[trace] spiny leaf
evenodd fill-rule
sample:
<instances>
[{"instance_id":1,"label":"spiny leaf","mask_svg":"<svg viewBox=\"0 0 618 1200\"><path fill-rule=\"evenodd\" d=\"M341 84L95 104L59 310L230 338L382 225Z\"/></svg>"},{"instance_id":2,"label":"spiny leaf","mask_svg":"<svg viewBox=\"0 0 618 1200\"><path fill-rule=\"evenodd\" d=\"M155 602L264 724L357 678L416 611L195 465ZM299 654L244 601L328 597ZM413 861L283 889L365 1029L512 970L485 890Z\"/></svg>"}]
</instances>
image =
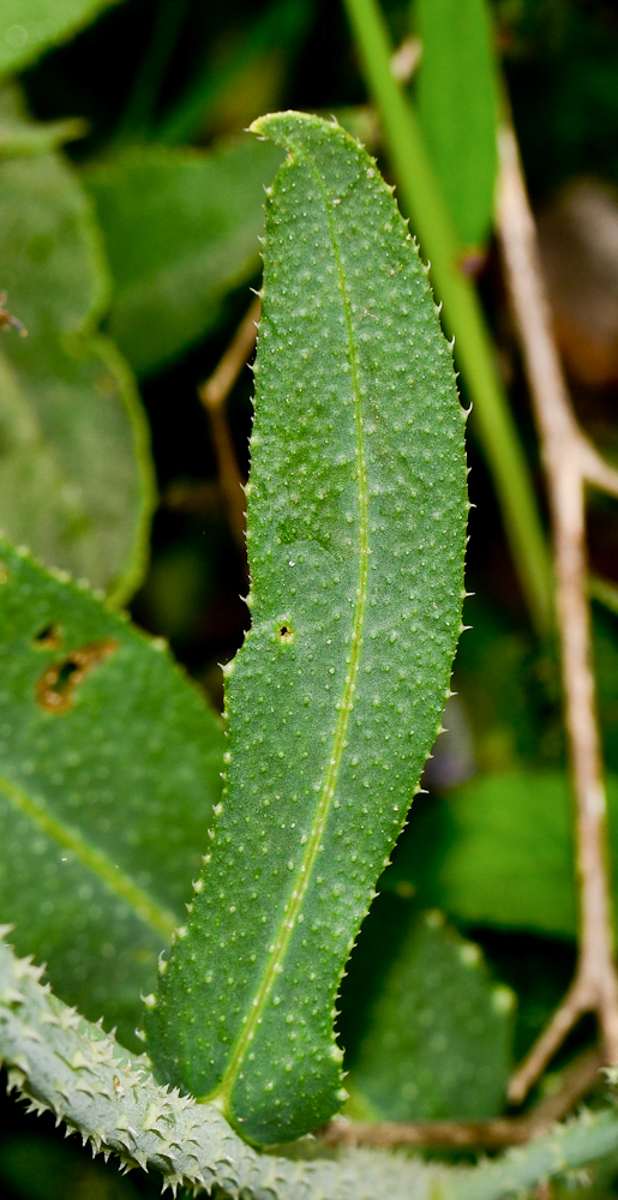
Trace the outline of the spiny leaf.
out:
<instances>
[{"instance_id":1,"label":"spiny leaf","mask_svg":"<svg viewBox=\"0 0 618 1200\"><path fill-rule=\"evenodd\" d=\"M0 159L0 287L8 292L11 311L25 324L29 337L4 336L0 356L0 525L15 542L25 542L51 566L66 569L113 593L117 601L126 599L139 583L144 569L153 492L147 428L131 374L111 343L93 332L107 296L107 273L89 201L72 170L55 154Z\"/></svg>"},{"instance_id":2,"label":"spiny leaf","mask_svg":"<svg viewBox=\"0 0 618 1200\"><path fill-rule=\"evenodd\" d=\"M28 1101L35 1112L49 1111L70 1130L77 1130L95 1153L115 1154L127 1169L138 1165L160 1171L173 1192L183 1185L225 1200L374 1200L383 1196L393 1200L513 1200L555 1175L562 1175L615 1155L618 1148L618 1120L613 1109L594 1114L585 1110L578 1119L555 1129L550 1135L475 1168L455 1168L408 1157L359 1149L325 1153L318 1139L290 1147L288 1156L258 1153L237 1136L216 1108L156 1085L143 1058L133 1059L117 1041L67 1008L39 982L41 971L28 960L17 959L0 936L0 1061L7 1069L10 1089Z\"/></svg>"},{"instance_id":3,"label":"spiny leaf","mask_svg":"<svg viewBox=\"0 0 618 1200\"><path fill-rule=\"evenodd\" d=\"M227 791L210 861L200 886L188 935L176 945L150 1025L150 1047L161 1075L218 1104L248 1137L263 1144L291 1137L322 1124L341 1103L341 1051L333 1039L332 1018L338 983L379 872L402 826L422 767L438 728L460 625L466 511L463 413L458 402L449 348L440 329L425 270L388 189L364 150L337 126L293 112L264 118L253 127L287 147L289 155L267 200L263 315L259 343L248 526L253 624L228 685Z\"/></svg>"},{"instance_id":4,"label":"spiny leaf","mask_svg":"<svg viewBox=\"0 0 618 1200\"><path fill-rule=\"evenodd\" d=\"M258 267L258 236L262 233L264 188L281 161L280 150L245 137L211 153L154 146L129 149L90 169L84 179L94 198L115 282L108 329L137 372L148 373L179 354L202 337L216 321L226 292L251 277Z\"/></svg>"},{"instance_id":5,"label":"spiny leaf","mask_svg":"<svg viewBox=\"0 0 618 1200\"><path fill-rule=\"evenodd\" d=\"M491 41L490 15L487 0L416 0L415 9L422 46L418 83L419 115L436 172L462 245L472 247L483 243L491 227L494 191L497 168L497 72Z\"/></svg>"},{"instance_id":6,"label":"spiny leaf","mask_svg":"<svg viewBox=\"0 0 618 1200\"><path fill-rule=\"evenodd\" d=\"M2 0L0 15L0 75L15 72L30 63L51 46L66 40L96 17L101 12L120 0Z\"/></svg>"},{"instance_id":7,"label":"spiny leaf","mask_svg":"<svg viewBox=\"0 0 618 1200\"><path fill-rule=\"evenodd\" d=\"M374 938L390 934L383 926L391 921L404 926L404 936L380 983L379 991L365 1016L366 1030L351 1064L346 1083L352 1098L345 1113L372 1120L481 1119L496 1116L503 1108L510 1064L513 1024L514 993L490 980L480 948L448 927L438 909L410 917L403 901L381 896L379 918L372 932ZM371 926L374 910L366 923Z\"/></svg>"},{"instance_id":8,"label":"spiny leaf","mask_svg":"<svg viewBox=\"0 0 618 1200\"><path fill-rule=\"evenodd\" d=\"M0 677L0 920L14 922L17 947L48 961L51 980L66 999L79 1003L87 1014L120 1022L123 1037L131 1039L140 1011L139 991L150 992L156 980L156 959L184 914L220 788L222 735L217 718L171 662L167 653L101 604L88 591L54 577L2 540L0 544Z\"/></svg>"}]
</instances>

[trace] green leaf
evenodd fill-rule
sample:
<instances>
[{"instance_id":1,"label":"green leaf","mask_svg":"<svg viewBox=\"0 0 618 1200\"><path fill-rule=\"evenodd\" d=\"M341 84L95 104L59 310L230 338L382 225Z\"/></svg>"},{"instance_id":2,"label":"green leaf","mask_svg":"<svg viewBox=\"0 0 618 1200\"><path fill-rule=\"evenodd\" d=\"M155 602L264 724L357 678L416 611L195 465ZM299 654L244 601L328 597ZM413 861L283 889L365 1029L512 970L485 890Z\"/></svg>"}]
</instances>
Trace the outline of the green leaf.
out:
<instances>
[{"instance_id":1,"label":"green leaf","mask_svg":"<svg viewBox=\"0 0 618 1200\"><path fill-rule=\"evenodd\" d=\"M131 374L111 343L94 332L95 324L107 297L107 275L90 203L73 172L56 154L0 160L0 286L8 291L11 310L25 324L29 337L6 336L0 351L0 525L12 540L29 544L47 563L88 578L92 585L111 591L117 601L127 598L140 581L145 565L153 490L147 428Z\"/></svg>"},{"instance_id":2,"label":"green leaf","mask_svg":"<svg viewBox=\"0 0 618 1200\"><path fill-rule=\"evenodd\" d=\"M156 979L156 958L183 917L220 788L222 737L219 721L157 643L148 640L119 616L110 612L85 589L60 580L2 540L0 581L0 845L0 920L14 922L17 947L48 961L50 978L62 996L96 1019L102 1014L120 1024L124 1039L131 1039L140 1008L139 991L150 991Z\"/></svg>"},{"instance_id":3,"label":"green leaf","mask_svg":"<svg viewBox=\"0 0 618 1200\"><path fill-rule=\"evenodd\" d=\"M5 87L0 90L0 158L22 155L35 155L52 150L65 143L81 137L87 132L87 123L78 118L47 122L38 122L30 119L18 90L13 87Z\"/></svg>"},{"instance_id":4,"label":"green leaf","mask_svg":"<svg viewBox=\"0 0 618 1200\"><path fill-rule=\"evenodd\" d=\"M37 59L47 49L66 40L94 19L101 12L120 0L3 0L0 15L0 75L16 72Z\"/></svg>"},{"instance_id":5,"label":"green leaf","mask_svg":"<svg viewBox=\"0 0 618 1200\"><path fill-rule=\"evenodd\" d=\"M258 269L258 238L263 229L264 185L271 179L281 161L281 151L245 137L211 153L153 146L129 149L87 171L85 179L94 199L105 240L114 281L109 331L136 371L148 374L198 341L216 322L222 300L232 288L249 279Z\"/></svg>"},{"instance_id":6,"label":"green leaf","mask_svg":"<svg viewBox=\"0 0 618 1200\"><path fill-rule=\"evenodd\" d=\"M429 799L416 811L393 863L385 875L380 886L394 891L414 888L422 904L436 904L457 920L572 937L576 930L576 905L570 796L566 774L556 771L513 771L477 777L445 800ZM618 883L618 778L608 778L608 792L613 871L615 893Z\"/></svg>"},{"instance_id":7,"label":"green leaf","mask_svg":"<svg viewBox=\"0 0 618 1200\"><path fill-rule=\"evenodd\" d=\"M253 624L228 684L227 793L187 937L176 944L151 1018L150 1051L161 1075L217 1102L248 1138L264 1144L295 1136L322 1124L342 1102L340 1052L333 1037L332 1012L345 961L372 896L374 882L403 823L442 712L460 626L466 517L464 416L457 397L451 359L419 254L373 161L338 125L292 112L263 118L253 128L283 144L290 154L268 196L264 261L264 311L259 341L248 526Z\"/></svg>"},{"instance_id":8,"label":"green leaf","mask_svg":"<svg viewBox=\"0 0 618 1200\"><path fill-rule=\"evenodd\" d=\"M588 1110L527 1145L473 1167L449 1166L443 1163L367 1149L325 1150L317 1138L290 1149L289 1155L257 1152L236 1135L216 1108L156 1085L143 1059L132 1060L119 1042L65 1007L39 980L42 971L29 961L17 958L2 939L0 930L0 1057L6 1066L10 1087L37 1112L49 1110L68 1133L76 1129L94 1152L114 1153L127 1171L137 1165L162 1173L165 1187L205 1191L224 1200L343 1200L372 1200L384 1196L391 1200L502 1200L525 1195L558 1174L563 1176L615 1155L618 1149L618 1120L613 1106L594 1113Z\"/></svg>"},{"instance_id":9,"label":"green leaf","mask_svg":"<svg viewBox=\"0 0 618 1200\"><path fill-rule=\"evenodd\" d=\"M448 927L438 909L414 917L367 1016L367 1031L356 1054L346 1084L352 1095L347 1114L373 1120L482 1119L497 1115L503 1108L511 1059L514 995L510 989L491 982L480 948Z\"/></svg>"},{"instance_id":10,"label":"green leaf","mask_svg":"<svg viewBox=\"0 0 618 1200\"><path fill-rule=\"evenodd\" d=\"M415 9L422 50L418 81L419 115L434 167L462 245L472 247L484 242L491 227L494 189L497 170L497 72L493 53L490 17L486 0L416 0Z\"/></svg>"},{"instance_id":11,"label":"green leaf","mask_svg":"<svg viewBox=\"0 0 618 1200\"><path fill-rule=\"evenodd\" d=\"M198 135L202 138L222 130L244 128L261 112L275 104L293 68L315 13L315 0L272 0L267 6L254 7L250 19L243 22L242 34L236 30L222 42L215 42L178 99L163 117L156 133L157 138L168 143L183 143Z\"/></svg>"}]
</instances>

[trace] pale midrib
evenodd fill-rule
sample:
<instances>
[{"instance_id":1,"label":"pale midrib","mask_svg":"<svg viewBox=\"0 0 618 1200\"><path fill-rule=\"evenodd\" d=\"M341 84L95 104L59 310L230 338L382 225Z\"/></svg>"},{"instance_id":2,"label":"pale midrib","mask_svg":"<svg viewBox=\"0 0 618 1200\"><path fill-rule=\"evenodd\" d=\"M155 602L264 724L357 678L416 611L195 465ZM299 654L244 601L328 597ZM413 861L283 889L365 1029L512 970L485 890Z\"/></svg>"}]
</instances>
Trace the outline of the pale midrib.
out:
<instances>
[{"instance_id":1,"label":"pale midrib","mask_svg":"<svg viewBox=\"0 0 618 1200\"><path fill-rule=\"evenodd\" d=\"M292 934L297 922L320 848L337 783L358 676L368 587L368 503L366 469L362 425L360 386L357 357L350 307L336 233L328 195L320 177L310 160L306 158L324 197L347 329L355 407L360 515L359 530L359 581L352 625L351 647L347 673L333 739L331 754L307 846L282 923L259 988L252 1002L251 1010L222 1079L215 1092L207 1098L213 1103L219 1101L223 1110L227 1108L238 1072L262 1018L267 1001L281 972Z\"/></svg>"},{"instance_id":2,"label":"pale midrib","mask_svg":"<svg viewBox=\"0 0 618 1200\"><path fill-rule=\"evenodd\" d=\"M0 790L9 800L15 809L24 815L43 833L63 849L70 851L79 861L96 875L114 894L128 903L138 916L168 941L178 924L177 919L165 909L159 906L102 852L89 844L76 830L61 823L17 785L0 775Z\"/></svg>"}]
</instances>

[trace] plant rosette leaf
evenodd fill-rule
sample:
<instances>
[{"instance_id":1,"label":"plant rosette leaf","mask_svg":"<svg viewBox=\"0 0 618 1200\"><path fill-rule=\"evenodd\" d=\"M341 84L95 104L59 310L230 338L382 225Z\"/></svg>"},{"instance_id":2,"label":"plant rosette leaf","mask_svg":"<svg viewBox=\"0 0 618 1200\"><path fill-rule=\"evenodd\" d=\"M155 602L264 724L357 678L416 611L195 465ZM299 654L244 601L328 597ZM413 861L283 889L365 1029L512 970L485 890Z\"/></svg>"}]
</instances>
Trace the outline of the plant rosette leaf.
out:
<instances>
[{"instance_id":1,"label":"plant rosette leaf","mask_svg":"<svg viewBox=\"0 0 618 1200\"><path fill-rule=\"evenodd\" d=\"M210 152L154 146L128 149L86 171L84 179L95 201L114 281L108 330L137 373L148 374L180 354L197 341L217 322L223 299L231 289L250 279L258 270L259 235L263 232L263 190L282 160L279 148L245 137Z\"/></svg>"},{"instance_id":2,"label":"plant rosette leaf","mask_svg":"<svg viewBox=\"0 0 618 1200\"><path fill-rule=\"evenodd\" d=\"M162 648L105 607L87 590L49 573L27 556L0 540L0 657L3 681L0 696L0 920L14 923L17 948L47 961L50 977L61 996L95 1019L102 1015L119 1025L124 1040L132 1044L141 1009L140 992L150 993L156 981L156 959L183 918L219 794L223 734L216 716Z\"/></svg>"},{"instance_id":3,"label":"plant rosette leaf","mask_svg":"<svg viewBox=\"0 0 618 1200\"><path fill-rule=\"evenodd\" d=\"M248 1139L265 1144L297 1136L324 1123L346 1098L341 1085L341 1051L333 1038L333 1014L340 977L381 868L404 822L421 770L439 726L460 626L467 509L463 411L457 396L451 356L416 246L372 160L338 125L291 112L263 118L252 127L286 147L289 156L268 193L264 253L264 295L258 354L248 518L252 628L227 680L227 784L210 860L198 887L187 935L176 943L149 1020L149 1050L160 1076L213 1100Z\"/></svg>"},{"instance_id":4,"label":"plant rosette leaf","mask_svg":"<svg viewBox=\"0 0 618 1200\"><path fill-rule=\"evenodd\" d=\"M37 59L47 49L66 40L119 0L3 0L0 15L0 76L16 72Z\"/></svg>"},{"instance_id":5,"label":"plant rosette leaf","mask_svg":"<svg viewBox=\"0 0 618 1200\"><path fill-rule=\"evenodd\" d=\"M23 322L29 337L4 336L0 356L0 526L13 541L26 543L51 566L63 568L112 594L117 602L125 600L141 581L146 559L149 527L154 495L147 428L132 376L112 344L95 332L95 325L107 298L107 274L99 236L88 199L74 173L57 154L0 159L0 284L8 292L11 312Z\"/></svg>"}]
</instances>

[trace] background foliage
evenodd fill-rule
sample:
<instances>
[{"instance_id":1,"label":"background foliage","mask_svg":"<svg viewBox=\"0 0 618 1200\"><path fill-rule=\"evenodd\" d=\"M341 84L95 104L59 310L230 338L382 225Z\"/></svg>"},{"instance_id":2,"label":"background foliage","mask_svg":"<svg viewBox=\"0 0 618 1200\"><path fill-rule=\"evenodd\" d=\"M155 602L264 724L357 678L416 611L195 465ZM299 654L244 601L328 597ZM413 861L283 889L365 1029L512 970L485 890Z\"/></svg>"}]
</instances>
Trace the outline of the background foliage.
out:
<instances>
[{"instance_id":1,"label":"background foliage","mask_svg":"<svg viewBox=\"0 0 618 1200\"><path fill-rule=\"evenodd\" d=\"M85 577L154 636L166 638L203 697L160 654L108 612L95 614L126 647L126 719L135 705L153 749L143 769L165 777L199 825L216 799L221 669L240 645L247 623L245 562L229 514L213 430L196 391L220 359L259 284L258 247L263 192L282 156L242 131L266 110L289 107L338 115L391 170L383 133L371 107L343 7L324 0L230 0L224 8L189 0L125 0L123 4L5 0L0 25L0 284L30 338L11 333L0 346L0 524L11 540L27 543L44 563ZM551 639L536 636L498 504L481 426L473 413L469 440L471 513L466 620L445 725L405 832L359 940L342 993L340 1029L349 1060L353 1112L388 1117L484 1117L502 1113L508 1067L526 1051L564 989L574 958L575 895L557 664ZM494 0L489 9L540 228L559 335L580 420L610 457L616 448L615 403L618 380L618 15L606 0ZM470 250L488 323L541 506L543 490L531 417L491 235L492 128L500 87L496 66L463 40L455 67L467 64L478 84L466 101L452 69L450 100L421 59L409 87L460 240ZM5 1101L0 1176L6 1197L131 1196L149 1187L88 1164ZM595 621L600 711L607 766L618 773L618 617L597 603ZM85 731L83 763L51 762L32 727L20 725L20 747L9 721L1 729L3 774L15 785L19 763L32 763L24 789L35 797L39 754L50 771L83 772L96 757ZM383 3L395 44L420 35L431 45L431 20L450 21L456 3ZM592 572L615 582L618 527L611 504L597 496L589 509ZM129 1037L136 1002L166 933L126 939L123 954L141 946L143 979L127 998L119 959L107 982ZM59 994L85 1005L90 950L78 939L49 962ZM32 646L15 615L1 631L20 673L29 680L63 655L57 645ZM242 474L247 473L252 381L245 369L228 401L229 428ZM78 644L90 641L94 601L72 589L70 607ZM172 690L179 715L175 742L163 748L158 687ZM134 794L132 751L109 760L116 791ZM206 787L194 731L188 759L182 732L208 722ZM556 1071L593 1036L584 1022L557 1062ZM583 1194L599 1198L616 1194L610 1167ZM34 913L38 957L51 954L42 915ZM155 898L182 912L182 886L169 877L169 895ZM24 603L21 614L44 635L54 613L31 614ZM615 869L617 784L609 782ZM182 879L196 873L195 847L188 845ZM472 141L461 122L463 112L478 114ZM55 591L70 586L59 579L47 584L52 609ZM67 903L79 906L80 875ZM475 1071L483 1030L483 1072Z\"/></svg>"}]
</instances>

